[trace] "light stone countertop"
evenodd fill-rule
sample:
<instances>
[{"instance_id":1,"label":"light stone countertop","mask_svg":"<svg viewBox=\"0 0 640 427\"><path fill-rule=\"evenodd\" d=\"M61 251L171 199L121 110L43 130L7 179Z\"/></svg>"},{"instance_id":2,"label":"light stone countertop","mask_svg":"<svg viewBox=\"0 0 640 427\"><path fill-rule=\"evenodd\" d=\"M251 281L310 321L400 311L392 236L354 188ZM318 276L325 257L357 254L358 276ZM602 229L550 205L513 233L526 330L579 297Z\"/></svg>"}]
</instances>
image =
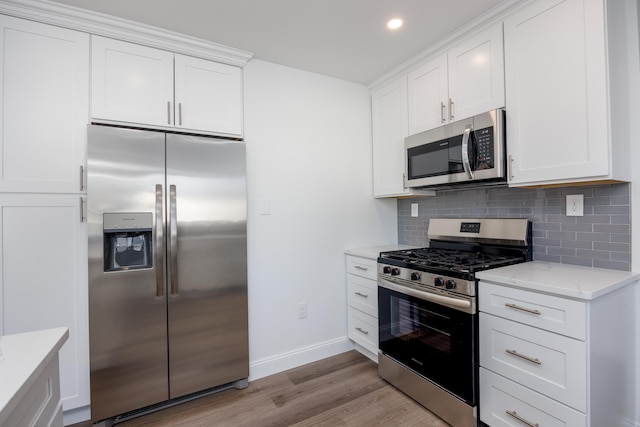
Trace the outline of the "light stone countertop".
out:
<instances>
[{"instance_id":1,"label":"light stone countertop","mask_svg":"<svg viewBox=\"0 0 640 427\"><path fill-rule=\"evenodd\" d=\"M640 273L628 272L598 268L585 267L537 261L530 262L492 269L476 273L476 277L483 281L564 297L582 300L593 300L615 290L636 282L640 279Z\"/></svg>"},{"instance_id":2,"label":"light stone countertop","mask_svg":"<svg viewBox=\"0 0 640 427\"><path fill-rule=\"evenodd\" d=\"M4 426L4 420L15 408L24 396L28 389L59 350L67 339L69 335L67 328L57 328L32 332L0 336L0 426Z\"/></svg>"},{"instance_id":3,"label":"light stone countertop","mask_svg":"<svg viewBox=\"0 0 640 427\"><path fill-rule=\"evenodd\" d=\"M345 254L369 259L373 260L377 260L380 252L391 251L416 248L416 246L405 245L399 244L393 244L391 245L373 246L369 247L355 248L345 249Z\"/></svg>"}]
</instances>

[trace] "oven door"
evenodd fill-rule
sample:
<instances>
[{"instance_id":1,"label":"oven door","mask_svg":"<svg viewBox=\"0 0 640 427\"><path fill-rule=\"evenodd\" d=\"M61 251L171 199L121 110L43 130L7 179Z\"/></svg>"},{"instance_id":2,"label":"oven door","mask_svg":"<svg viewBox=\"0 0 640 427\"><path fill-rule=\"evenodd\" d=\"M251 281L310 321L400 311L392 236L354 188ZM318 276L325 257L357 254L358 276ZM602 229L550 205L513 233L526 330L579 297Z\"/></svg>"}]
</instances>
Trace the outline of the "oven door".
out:
<instances>
[{"instance_id":1,"label":"oven door","mask_svg":"<svg viewBox=\"0 0 640 427\"><path fill-rule=\"evenodd\" d=\"M378 284L379 328L379 347L380 351L457 396L471 406L477 406L477 384L478 366L477 327L478 317L474 298L453 298L443 295L430 293L402 286L384 279L379 279Z\"/></svg>"}]
</instances>

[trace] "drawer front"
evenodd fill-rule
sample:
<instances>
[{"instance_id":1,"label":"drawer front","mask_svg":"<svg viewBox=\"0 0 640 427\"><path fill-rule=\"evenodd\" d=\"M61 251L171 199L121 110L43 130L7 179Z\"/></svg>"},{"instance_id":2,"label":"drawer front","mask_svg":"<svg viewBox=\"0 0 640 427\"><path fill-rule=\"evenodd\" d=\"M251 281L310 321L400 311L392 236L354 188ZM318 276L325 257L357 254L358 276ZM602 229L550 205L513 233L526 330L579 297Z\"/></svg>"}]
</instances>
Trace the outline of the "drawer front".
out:
<instances>
[{"instance_id":1,"label":"drawer front","mask_svg":"<svg viewBox=\"0 0 640 427\"><path fill-rule=\"evenodd\" d=\"M582 412L586 412L587 387L586 378L587 367L586 363L586 343L584 342L531 327L484 313L480 313L480 365Z\"/></svg>"},{"instance_id":2,"label":"drawer front","mask_svg":"<svg viewBox=\"0 0 640 427\"><path fill-rule=\"evenodd\" d=\"M369 259L347 255L346 257L347 263L347 272L352 274L373 280L377 280L377 261Z\"/></svg>"},{"instance_id":3,"label":"drawer front","mask_svg":"<svg viewBox=\"0 0 640 427\"><path fill-rule=\"evenodd\" d=\"M377 319L378 315L378 305L377 282L373 280L364 278L350 274L348 274L347 277L348 301L348 305L374 317Z\"/></svg>"},{"instance_id":4,"label":"drawer front","mask_svg":"<svg viewBox=\"0 0 640 427\"><path fill-rule=\"evenodd\" d=\"M549 427L587 427L586 415L559 403L483 368L480 368L480 417L483 422L493 427L526 427L526 424Z\"/></svg>"},{"instance_id":5,"label":"drawer front","mask_svg":"<svg viewBox=\"0 0 640 427\"><path fill-rule=\"evenodd\" d=\"M361 312L352 308L348 308L348 337L376 355L378 351L378 322L377 318Z\"/></svg>"},{"instance_id":6,"label":"drawer front","mask_svg":"<svg viewBox=\"0 0 640 427\"><path fill-rule=\"evenodd\" d=\"M581 340L586 340L586 303L582 302L493 284L485 282L480 282L478 299L480 311L492 314Z\"/></svg>"}]
</instances>

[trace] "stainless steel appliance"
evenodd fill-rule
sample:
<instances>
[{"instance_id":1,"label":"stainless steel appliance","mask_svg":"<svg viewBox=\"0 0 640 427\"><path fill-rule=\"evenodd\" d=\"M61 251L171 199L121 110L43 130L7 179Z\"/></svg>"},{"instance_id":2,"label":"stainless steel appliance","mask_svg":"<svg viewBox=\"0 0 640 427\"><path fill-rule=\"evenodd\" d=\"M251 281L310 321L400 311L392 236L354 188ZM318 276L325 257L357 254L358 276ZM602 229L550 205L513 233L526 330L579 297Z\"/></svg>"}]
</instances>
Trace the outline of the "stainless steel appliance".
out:
<instances>
[{"instance_id":1,"label":"stainless steel appliance","mask_svg":"<svg viewBox=\"0 0 640 427\"><path fill-rule=\"evenodd\" d=\"M91 416L94 423L110 424L163 405L226 387L246 388L248 375L248 347L245 143L205 137L91 125L88 130L87 210L89 231L89 284Z\"/></svg>"},{"instance_id":2,"label":"stainless steel appliance","mask_svg":"<svg viewBox=\"0 0 640 427\"><path fill-rule=\"evenodd\" d=\"M497 109L440 127L410 136L405 139L406 157L406 166L405 183L406 187L433 188L507 184L505 153L505 110Z\"/></svg>"},{"instance_id":3,"label":"stainless steel appliance","mask_svg":"<svg viewBox=\"0 0 640 427\"><path fill-rule=\"evenodd\" d=\"M431 247L418 249L382 252L378 260L379 352L379 375L413 398L450 424L457 427L477 426L478 420L478 324L476 272L488 269L527 261L531 259L531 225L527 219L430 219L428 233Z\"/></svg>"}]
</instances>

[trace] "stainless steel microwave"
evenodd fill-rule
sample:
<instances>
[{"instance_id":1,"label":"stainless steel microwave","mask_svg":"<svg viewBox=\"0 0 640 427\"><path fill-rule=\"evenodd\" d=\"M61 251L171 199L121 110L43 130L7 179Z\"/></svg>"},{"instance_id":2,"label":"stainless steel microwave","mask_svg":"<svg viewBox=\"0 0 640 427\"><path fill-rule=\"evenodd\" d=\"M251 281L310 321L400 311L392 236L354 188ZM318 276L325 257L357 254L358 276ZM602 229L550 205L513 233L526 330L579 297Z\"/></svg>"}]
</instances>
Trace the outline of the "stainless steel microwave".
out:
<instances>
[{"instance_id":1,"label":"stainless steel microwave","mask_svg":"<svg viewBox=\"0 0 640 427\"><path fill-rule=\"evenodd\" d=\"M505 184L507 180L505 153L505 109L497 109L405 138L406 160L405 186L410 187L423 187L446 188L468 186Z\"/></svg>"}]
</instances>

